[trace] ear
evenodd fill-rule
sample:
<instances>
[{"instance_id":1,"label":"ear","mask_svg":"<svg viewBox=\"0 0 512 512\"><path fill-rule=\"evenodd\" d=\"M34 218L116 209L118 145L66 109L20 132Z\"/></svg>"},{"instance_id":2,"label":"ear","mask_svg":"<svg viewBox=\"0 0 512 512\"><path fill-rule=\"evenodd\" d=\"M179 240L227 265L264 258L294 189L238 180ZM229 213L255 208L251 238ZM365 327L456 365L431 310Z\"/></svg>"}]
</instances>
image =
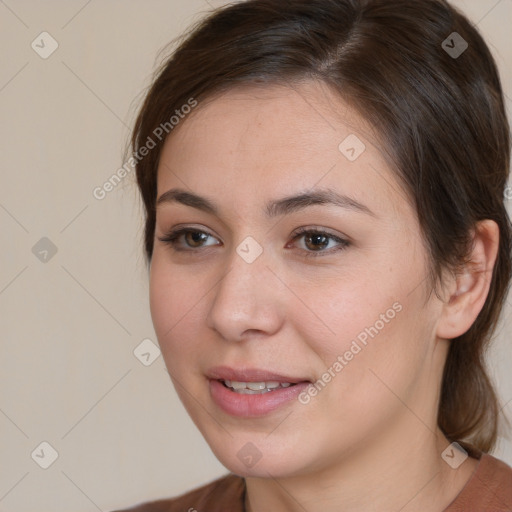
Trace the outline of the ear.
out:
<instances>
[{"instance_id":1,"label":"ear","mask_svg":"<svg viewBox=\"0 0 512 512\"><path fill-rule=\"evenodd\" d=\"M487 220L478 222L474 230L473 241L473 247L468 265L457 276L452 278L449 288L447 301L442 305L442 312L437 327L436 335L440 338L453 339L467 332L476 319L483 307L488 294L499 245L499 228L495 221Z\"/></svg>"}]
</instances>

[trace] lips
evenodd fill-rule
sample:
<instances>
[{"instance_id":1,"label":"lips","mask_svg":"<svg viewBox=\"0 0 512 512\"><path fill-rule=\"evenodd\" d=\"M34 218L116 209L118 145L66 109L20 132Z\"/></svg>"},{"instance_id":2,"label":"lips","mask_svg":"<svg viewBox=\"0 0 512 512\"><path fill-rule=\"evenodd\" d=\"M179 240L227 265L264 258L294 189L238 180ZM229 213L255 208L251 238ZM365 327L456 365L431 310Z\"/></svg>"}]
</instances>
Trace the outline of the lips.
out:
<instances>
[{"instance_id":1,"label":"lips","mask_svg":"<svg viewBox=\"0 0 512 512\"><path fill-rule=\"evenodd\" d=\"M311 382L306 379L261 369L238 368L238 369L223 366L213 368L208 372L210 395L215 404L225 412L233 416L244 417L258 417L269 413L293 401Z\"/></svg>"},{"instance_id":2,"label":"lips","mask_svg":"<svg viewBox=\"0 0 512 512\"><path fill-rule=\"evenodd\" d=\"M227 366L218 366L210 369L207 373L208 378L221 381L229 381L250 383L265 382L271 382L295 384L303 382L310 382L308 379L269 371L268 370L251 368L239 368L235 369Z\"/></svg>"}]
</instances>

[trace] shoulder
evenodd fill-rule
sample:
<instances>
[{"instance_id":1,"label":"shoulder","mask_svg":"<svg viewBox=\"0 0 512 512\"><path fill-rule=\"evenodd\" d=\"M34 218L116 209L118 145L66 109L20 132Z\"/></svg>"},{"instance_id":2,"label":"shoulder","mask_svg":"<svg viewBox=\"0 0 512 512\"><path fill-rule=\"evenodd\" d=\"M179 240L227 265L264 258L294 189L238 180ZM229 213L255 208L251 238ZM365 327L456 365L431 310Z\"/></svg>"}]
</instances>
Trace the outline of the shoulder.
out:
<instances>
[{"instance_id":1,"label":"shoulder","mask_svg":"<svg viewBox=\"0 0 512 512\"><path fill-rule=\"evenodd\" d=\"M503 461L488 454L486 454L483 461L480 462L484 464L482 469L481 480L486 483L487 488L493 491L496 498L502 501L507 506L507 510L512 510L512 467L507 464Z\"/></svg>"},{"instance_id":2,"label":"shoulder","mask_svg":"<svg viewBox=\"0 0 512 512\"><path fill-rule=\"evenodd\" d=\"M242 512L245 493L245 482L243 478L233 474L229 474L225 476L173 498L165 499L143 503L127 509L114 511L111 512L197 512L203 510L207 510L210 512Z\"/></svg>"},{"instance_id":3,"label":"shoulder","mask_svg":"<svg viewBox=\"0 0 512 512\"><path fill-rule=\"evenodd\" d=\"M446 510L446 512L467 511L490 511L497 512L499 511L508 512L512 510L512 468L502 460L496 458L489 454L483 453L477 466L475 471L469 481L455 500Z\"/></svg>"}]
</instances>

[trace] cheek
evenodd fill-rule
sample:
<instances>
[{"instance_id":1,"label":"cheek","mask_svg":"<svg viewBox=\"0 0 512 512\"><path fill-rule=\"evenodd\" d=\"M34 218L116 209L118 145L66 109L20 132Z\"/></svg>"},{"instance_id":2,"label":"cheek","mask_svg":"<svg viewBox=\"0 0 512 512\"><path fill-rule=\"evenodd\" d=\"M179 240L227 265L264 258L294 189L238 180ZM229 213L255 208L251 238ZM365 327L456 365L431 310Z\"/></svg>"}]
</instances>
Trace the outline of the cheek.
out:
<instances>
[{"instance_id":1,"label":"cheek","mask_svg":"<svg viewBox=\"0 0 512 512\"><path fill-rule=\"evenodd\" d=\"M167 273L157 254L154 254L150 271L149 287L150 309L153 324L160 344L164 341L164 333L171 328L173 324L174 316L176 312L175 305L176 303L173 291L175 287L168 273Z\"/></svg>"},{"instance_id":2,"label":"cheek","mask_svg":"<svg viewBox=\"0 0 512 512\"><path fill-rule=\"evenodd\" d=\"M199 317L206 288L201 284L200 279L190 279L176 267L171 268L160 255L154 255L150 273L150 310L154 327L164 358L170 353L179 357L185 347L191 347L191 340L185 338L194 338L194 326L201 326Z\"/></svg>"},{"instance_id":3,"label":"cheek","mask_svg":"<svg viewBox=\"0 0 512 512\"><path fill-rule=\"evenodd\" d=\"M299 319L303 327L303 332L315 347L316 351L322 353L324 362L332 362L352 348L352 356L360 352L355 343L361 345L361 352L374 339L385 336L390 332L392 326L403 314L399 288L395 282L382 283L382 277L380 282L368 272L360 271L357 276L343 276L338 279L319 284L316 289L309 288L309 293L296 291L306 298L315 314L310 314ZM314 325L320 325L321 330L315 332L308 328L308 324L312 324L311 320L315 320ZM353 357L347 354L348 359Z\"/></svg>"},{"instance_id":4,"label":"cheek","mask_svg":"<svg viewBox=\"0 0 512 512\"><path fill-rule=\"evenodd\" d=\"M318 316L325 320L326 327L322 327L321 336L308 328L307 323L304 319L302 334L324 364L317 368L317 376L338 395L346 394L353 398L367 395L368 399L375 394L375 387L386 387L378 380L379 376L392 387L402 388L415 378L415 373L422 365L427 355L432 328L428 310L423 307L422 286L412 294L407 286L407 279L393 278L384 283L382 273L380 279L360 280L351 284L346 280L340 285L324 286L321 302L317 300Z\"/></svg>"},{"instance_id":5,"label":"cheek","mask_svg":"<svg viewBox=\"0 0 512 512\"><path fill-rule=\"evenodd\" d=\"M335 346L330 346L327 359L323 358L329 371L323 374L322 380L330 380L328 392L323 391L328 409L341 421L350 416L357 417L364 411L367 426L378 425L404 410L403 402L414 403L418 396L421 380L430 359L429 354L431 327L428 315L417 308L416 301L407 301L402 296L400 300L384 300L379 306L369 309L363 320L359 317L352 322L350 317L346 317L351 323L351 335L342 336Z\"/></svg>"}]
</instances>

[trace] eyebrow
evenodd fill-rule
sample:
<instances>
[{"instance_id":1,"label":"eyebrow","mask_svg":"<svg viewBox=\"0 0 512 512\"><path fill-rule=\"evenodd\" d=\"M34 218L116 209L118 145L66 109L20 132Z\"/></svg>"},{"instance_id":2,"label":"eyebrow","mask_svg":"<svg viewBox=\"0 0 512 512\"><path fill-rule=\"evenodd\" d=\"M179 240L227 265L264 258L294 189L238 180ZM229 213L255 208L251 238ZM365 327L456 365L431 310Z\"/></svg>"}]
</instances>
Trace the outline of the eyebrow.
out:
<instances>
[{"instance_id":1,"label":"eyebrow","mask_svg":"<svg viewBox=\"0 0 512 512\"><path fill-rule=\"evenodd\" d=\"M297 195L287 197L277 200L270 201L266 206L264 210L267 217L275 217L293 213L315 205L332 205L372 216L377 217L367 206L348 196L337 192L331 189L316 189L318 190L304 192ZM166 203L177 203L192 207L213 215L219 216L219 209L211 200L181 189L171 189L164 193L157 199L156 206Z\"/></svg>"}]
</instances>

